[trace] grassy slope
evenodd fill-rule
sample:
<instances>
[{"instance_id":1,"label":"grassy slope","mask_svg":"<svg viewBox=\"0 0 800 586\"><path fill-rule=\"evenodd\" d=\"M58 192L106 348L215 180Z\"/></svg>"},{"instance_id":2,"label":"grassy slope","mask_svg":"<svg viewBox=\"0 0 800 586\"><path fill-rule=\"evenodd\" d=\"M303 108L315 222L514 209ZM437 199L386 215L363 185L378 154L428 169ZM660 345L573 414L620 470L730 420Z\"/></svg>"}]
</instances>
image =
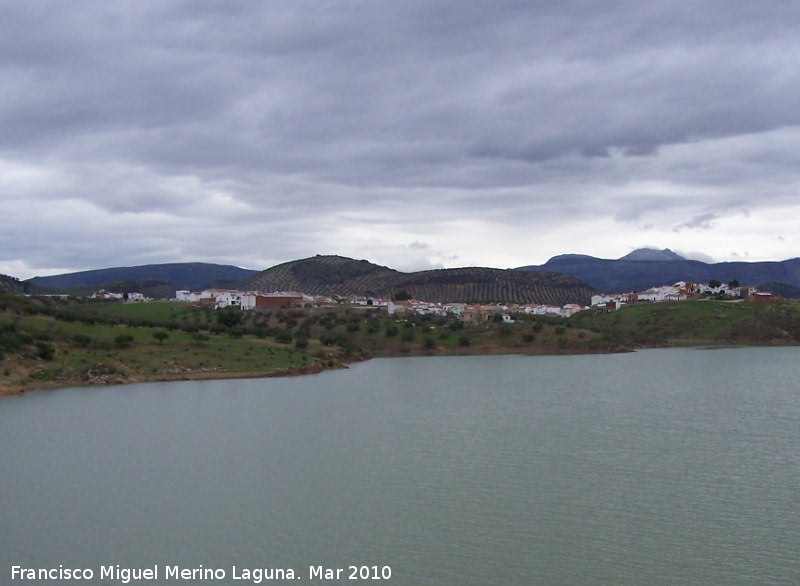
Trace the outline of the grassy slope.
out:
<instances>
[{"instance_id":1,"label":"grassy slope","mask_svg":"<svg viewBox=\"0 0 800 586\"><path fill-rule=\"evenodd\" d=\"M233 338L225 335L210 335L198 344L188 333L155 327L132 327L74 322L68 323L41 316L26 316L16 322L18 329L30 334L34 339L41 338L55 350L52 359L44 359L39 356L34 342L19 353L5 353L0 376L0 389L75 384L169 379L191 376L231 375L252 373L273 374L314 367L321 361L288 345L254 337ZM134 339L123 347L114 342L120 334L129 335ZM152 336L155 331L167 332L169 338L160 343ZM75 343L75 336L88 336L89 343ZM4 315L0 322L8 321Z\"/></svg>"},{"instance_id":2,"label":"grassy slope","mask_svg":"<svg viewBox=\"0 0 800 586\"><path fill-rule=\"evenodd\" d=\"M765 304L739 303L711 300L634 305L617 312L609 313L593 311L582 312L573 316L571 322L576 327L590 328L625 344L636 346L650 345L719 343L726 344L800 343L800 305L794 302Z\"/></svg>"},{"instance_id":3,"label":"grassy slope","mask_svg":"<svg viewBox=\"0 0 800 586\"><path fill-rule=\"evenodd\" d=\"M614 313L585 311L563 321L558 318L532 318L509 325L492 323L466 327L449 319L412 316L408 319L392 319L371 308L346 308L311 312L243 313L243 322L227 329L218 322L219 312L188 310L184 305L172 303L124 304L118 303L81 304L47 300L40 301L6 297L0 308L0 395L28 388L188 378L262 376L336 368L348 361L374 356L513 353L540 354L617 351L636 347L688 344L800 343L800 303L760 305L709 301L636 305ZM160 342L152 335L159 331L170 337ZM119 335L130 335L130 342L120 344Z\"/></svg>"}]
</instances>

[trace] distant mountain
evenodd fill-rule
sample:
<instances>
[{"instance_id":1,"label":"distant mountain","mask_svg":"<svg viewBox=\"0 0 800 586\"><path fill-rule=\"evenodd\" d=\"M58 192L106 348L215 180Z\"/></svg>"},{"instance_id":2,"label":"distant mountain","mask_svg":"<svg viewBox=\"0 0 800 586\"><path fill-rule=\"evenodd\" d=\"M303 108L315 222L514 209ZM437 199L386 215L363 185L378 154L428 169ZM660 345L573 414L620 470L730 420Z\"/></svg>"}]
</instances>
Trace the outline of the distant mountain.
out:
<instances>
[{"instance_id":1,"label":"distant mountain","mask_svg":"<svg viewBox=\"0 0 800 586\"><path fill-rule=\"evenodd\" d=\"M775 295L788 299L800 299L800 287L789 285L785 283L773 282L759 285L758 287L760 291L772 293Z\"/></svg>"},{"instance_id":2,"label":"distant mountain","mask_svg":"<svg viewBox=\"0 0 800 586\"><path fill-rule=\"evenodd\" d=\"M659 250L644 248L638 249L619 259L625 261L682 261L687 259L675 253L669 249Z\"/></svg>"},{"instance_id":3,"label":"distant mountain","mask_svg":"<svg viewBox=\"0 0 800 586\"><path fill-rule=\"evenodd\" d=\"M234 266L205 263L170 263L94 270L43 277L35 277L24 282L56 290L61 290L104 287L110 284L125 282L143 283L148 282L159 283L169 289L188 289L193 290L202 288L213 282L221 281L232 282L240 281L259 272Z\"/></svg>"},{"instance_id":4,"label":"distant mountain","mask_svg":"<svg viewBox=\"0 0 800 586\"><path fill-rule=\"evenodd\" d=\"M281 264L253 276L239 284L239 288L266 291L298 291L316 295L346 296L350 295L390 297L401 291L421 300L437 302L465 302L487 303L491 302L532 303L563 305L567 303L587 304L596 290L569 276L540 271L532 272L486 268L466 268L433 270L411 273L405 273L366 261L337 256L318 256Z\"/></svg>"},{"instance_id":5,"label":"distant mountain","mask_svg":"<svg viewBox=\"0 0 800 586\"><path fill-rule=\"evenodd\" d=\"M584 255L562 255L551 258L544 265L519 267L520 271L550 271L570 275L606 293L615 293L642 290L652 286L670 284L683 280L697 282L707 282L712 279L728 282L736 278L742 285L757 286L764 283L783 283L794 286L800 286L800 258L779 262L728 262L711 264L682 258L668 250L662 251L636 251L618 260L601 259ZM656 257L663 257L660 262Z\"/></svg>"}]
</instances>

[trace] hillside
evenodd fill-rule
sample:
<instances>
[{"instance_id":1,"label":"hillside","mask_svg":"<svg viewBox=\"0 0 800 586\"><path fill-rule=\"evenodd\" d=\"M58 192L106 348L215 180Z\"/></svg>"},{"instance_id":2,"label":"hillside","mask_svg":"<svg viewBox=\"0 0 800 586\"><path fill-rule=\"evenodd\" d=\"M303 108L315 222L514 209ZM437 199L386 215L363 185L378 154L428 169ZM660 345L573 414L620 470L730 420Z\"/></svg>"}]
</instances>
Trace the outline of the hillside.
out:
<instances>
[{"instance_id":1,"label":"hillside","mask_svg":"<svg viewBox=\"0 0 800 586\"><path fill-rule=\"evenodd\" d=\"M800 306L795 302L788 302L764 304L750 303L734 303L722 301L686 301L680 302L650 304L646 303L630 305L615 313L594 309L577 313L569 319L573 327L600 333L605 340L611 340L622 346L637 347L679 345L720 344L800 344Z\"/></svg>"},{"instance_id":2,"label":"hillside","mask_svg":"<svg viewBox=\"0 0 800 586\"><path fill-rule=\"evenodd\" d=\"M466 302L487 303L491 302L532 303L563 305L567 303L587 304L596 290L569 276L538 271L522 271L482 268L441 269L411 273L403 273L387 267L343 257L319 255L311 258L281 264L266 270L240 283L239 288L269 291L299 291L316 295L359 295L381 297L390 297L402 290L419 299L437 302Z\"/></svg>"},{"instance_id":3,"label":"hillside","mask_svg":"<svg viewBox=\"0 0 800 586\"><path fill-rule=\"evenodd\" d=\"M0 274L0 293L8 293L21 294L27 292L27 287L24 283L13 277Z\"/></svg>"},{"instance_id":4,"label":"hillside","mask_svg":"<svg viewBox=\"0 0 800 586\"><path fill-rule=\"evenodd\" d=\"M640 290L657 285L672 284L681 280L704 282L714 279L726 282L736 279L743 285L758 286L765 283L784 283L795 287L800 286L800 258L779 262L739 262L709 263L683 259L675 255L670 259L658 260L669 256L652 251L647 253L629 255L617 260L601 259L584 255L562 255L551 258L544 265L519 267L519 271L550 271L570 275L606 293L616 293Z\"/></svg>"},{"instance_id":5,"label":"hillside","mask_svg":"<svg viewBox=\"0 0 800 586\"><path fill-rule=\"evenodd\" d=\"M254 270L244 269L235 266L206 263L169 263L161 264L110 268L86 271L43 277L34 277L24 282L55 290L108 288L107 285L114 283L135 283L156 282L167 285L173 296L175 289L198 289L215 282L231 282L240 281L258 272Z\"/></svg>"}]
</instances>

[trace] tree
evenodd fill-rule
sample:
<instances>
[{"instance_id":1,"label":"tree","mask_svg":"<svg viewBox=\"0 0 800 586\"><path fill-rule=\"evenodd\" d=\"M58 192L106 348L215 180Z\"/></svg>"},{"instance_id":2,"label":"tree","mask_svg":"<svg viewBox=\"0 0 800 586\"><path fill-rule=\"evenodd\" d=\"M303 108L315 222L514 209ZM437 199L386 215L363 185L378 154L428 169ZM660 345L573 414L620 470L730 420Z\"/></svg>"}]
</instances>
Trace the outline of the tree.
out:
<instances>
[{"instance_id":1,"label":"tree","mask_svg":"<svg viewBox=\"0 0 800 586\"><path fill-rule=\"evenodd\" d=\"M218 310L217 317L218 323L228 328L234 327L240 324L242 320L241 310L235 307L231 306Z\"/></svg>"},{"instance_id":2,"label":"tree","mask_svg":"<svg viewBox=\"0 0 800 586\"><path fill-rule=\"evenodd\" d=\"M77 334L73 336L73 341L77 344L82 347L87 347L91 344L92 340L88 335L81 334Z\"/></svg>"},{"instance_id":3,"label":"tree","mask_svg":"<svg viewBox=\"0 0 800 586\"><path fill-rule=\"evenodd\" d=\"M153 338L157 340L159 344L163 344L163 341L169 338L169 334L166 332L161 331L157 331L152 334Z\"/></svg>"},{"instance_id":4,"label":"tree","mask_svg":"<svg viewBox=\"0 0 800 586\"><path fill-rule=\"evenodd\" d=\"M293 338L291 331L283 329L275 332L274 337L275 340L280 343L289 344L292 342Z\"/></svg>"},{"instance_id":5,"label":"tree","mask_svg":"<svg viewBox=\"0 0 800 586\"><path fill-rule=\"evenodd\" d=\"M198 332L199 333L193 333L191 337L192 337L198 346L203 342L210 340L209 336Z\"/></svg>"},{"instance_id":6,"label":"tree","mask_svg":"<svg viewBox=\"0 0 800 586\"><path fill-rule=\"evenodd\" d=\"M738 280L736 279L732 279L728 284L729 287L732 288L736 288L740 287L740 284Z\"/></svg>"},{"instance_id":7,"label":"tree","mask_svg":"<svg viewBox=\"0 0 800 586\"><path fill-rule=\"evenodd\" d=\"M128 334L120 334L115 337L114 342L119 348L126 348L132 343L134 339L132 335Z\"/></svg>"},{"instance_id":8,"label":"tree","mask_svg":"<svg viewBox=\"0 0 800 586\"><path fill-rule=\"evenodd\" d=\"M404 301L409 300L411 299L411 295L405 290L399 290L394 296L393 300L398 301Z\"/></svg>"},{"instance_id":9,"label":"tree","mask_svg":"<svg viewBox=\"0 0 800 586\"><path fill-rule=\"evenodd\" d=\"M717 279L710 279L708 285L712 288L717 288L721 286L721 281Z\"/></svg>"}]
</instances>

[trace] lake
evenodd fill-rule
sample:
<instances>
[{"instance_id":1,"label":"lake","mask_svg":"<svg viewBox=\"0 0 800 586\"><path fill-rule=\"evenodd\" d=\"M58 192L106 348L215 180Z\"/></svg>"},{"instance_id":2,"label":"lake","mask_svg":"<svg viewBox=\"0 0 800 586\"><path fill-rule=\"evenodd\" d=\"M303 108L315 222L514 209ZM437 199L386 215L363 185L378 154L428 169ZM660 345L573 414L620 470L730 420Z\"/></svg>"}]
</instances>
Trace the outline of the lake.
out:
<instances>
[{"instance_id":1,"label":"lake","mask_svg":"<svg viewBox=\"0 0 800 586\"><path fill-rule=\"evenodd\" d=\"M284 582L291 576L311 584L353 583L351 574L394 585L609 585L800 584L800 348L651 349L630 354L538 357L510 356L374 359L343 370L305 377L164 383L38 392L0 400L0 584L235 584ZM24 570L52 572L48 581L22 580Z\"/></svg>"}]
</instances>

